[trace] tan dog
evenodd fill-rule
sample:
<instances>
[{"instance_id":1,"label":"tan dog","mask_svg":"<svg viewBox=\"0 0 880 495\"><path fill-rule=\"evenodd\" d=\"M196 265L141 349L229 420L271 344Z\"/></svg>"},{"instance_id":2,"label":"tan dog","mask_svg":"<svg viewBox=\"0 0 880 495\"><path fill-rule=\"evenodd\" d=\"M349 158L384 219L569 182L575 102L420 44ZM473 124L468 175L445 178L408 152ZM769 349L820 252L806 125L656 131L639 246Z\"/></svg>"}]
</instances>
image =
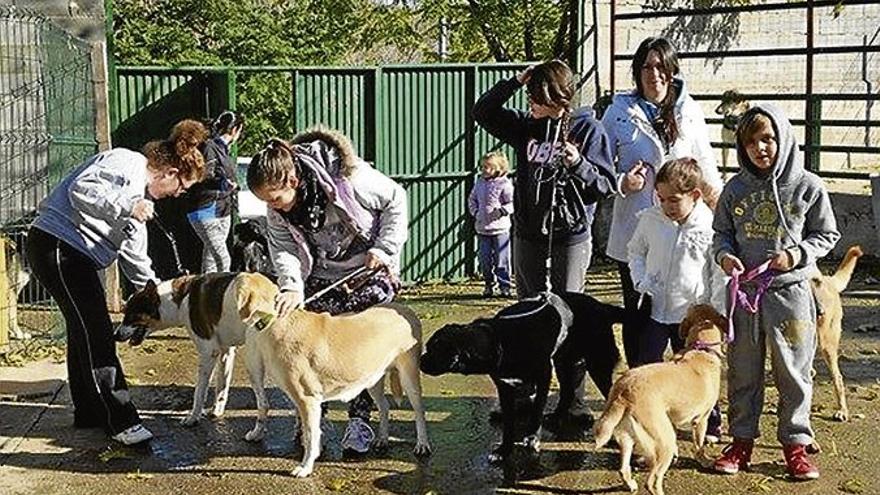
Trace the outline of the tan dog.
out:
<instances>
[{"instance_id":1,"label":"tan dog","mask_svg":"<svg viewBox=\"0 0 880 495\"><path fill-rule=\"evenodd\" d=\"M320 403L331 400L349 401L366 388L380 411L380 425L375 444L380 446L388 442L389 427L388 404L383 389L385 372L394 369L415 412L417 436L415 454L422 455L430 453L420 382L421 325L415 314L404 306L393 304L374 307L358 313L333 316L297 310L282 318L274 318L274 303L278 288L263 275L247 273L235 274L222 273L179 278L159 285L149 284L127 302L123 326L130 329L126 334L175 326L187 326L199 351L199 377L196 387L193 410L185 424L200 417L211 372L218 357L224 360L223 382L218 380L218 400L225 406L235 346L245 344L248 373L256 398L258 413L254 428L244 436L249 441L258 441L265 436L268 407L264 384L266 370L296 405L300 418L304 455L301 463L292 473L304 478L311 473L320 450Z\"/></svg>"},{"instance_id":2,"label":"tan dog","mask_svg":"<svg viewBox=\"0 0 880 495\"><path fill-rule=\"evenodd\" d=\"M735 90L727 90L722 95L721 103L715 108L715 114L723 116L722 128L721 132L722 142L732 145L736 143L735 131L740 118L750 107L749 101L742 95ZM722 167L728 167L729 154L733 148L726 147L722 149Z\"/></svg>"},{"instance_id":3,"label":"tan dog","mask_svg":"<svg viewBox=\"0 0 880 495\"><path fill-rule=\"evenodd\" d=\"M621 450L620 473L623 481L632 492L638 489L631 472L630 460L634 450L643 454L649 471L645 486L652 495L663 495L663 478L677 452L676 427L691 427L694 442L698 455L704 457L705 434L709 415L719 398L721 373L721 347L726 320L709 305L696 305L691 307L679 329L686 342L686 350L672 361L645 365L628 371L612 386L605 409L595 428L596 448L601 448L614 436Z\"/></svg>"},{"instance_id":4,"label":"tan dog","mask_svg":"<svg viewBox=\"0 0 880 495\"><path fill-rule=\"evenodd\" d=\"M349 401L366 388L379 409L380 425L375 445L381 446L388 443L388 403L383 393L383 377L387 370L395 368L415 413L417 438L415 455L428 455L430 451L421 392L419 361L421 350L421 324L413 311L401 305L390 304L370 308L362 312L333 316L296 310L284 318L280 318L263 331L248 329L247 364L257 398L258 415L255 427L246 437L253 441L263 435L268 407L262 386L263 372L267 369L275 381L296 405L302 424L303 461L291 474L298 477L309 476L320 451L320 403L329 400Z\"/></svg>"},{"instance_id":5,"label":"tan dog","mask_svg":"<svg viewBox=\"0 0 880 495\"><path fill-rule=\"evenodd\" d=\"M849 413L845 395L845 387L843 379L838 363L840 342L842 330L843 307L841 301L840 294L848 285L858 260L863 254L860 246L850 246L834 275L821 275L811 279L814 294L824 313L818 316L817 323L818 346L821 354L827 365L833 380L833 385L837 403L837 410L833 415L834 419L841 421L848 421Z\"/></svg>"},{"instance_id":6,"label":"tan dog","mask_svg":"<svg viewBox=\"0 0 880 495\"><path fill-rule=\"evenodd\" d=\"M5 265L7 281L6 307L0 309L7 312L7 320L10 339L23 340L29 339L33 336L28 332L21 329L18 323L17 302L19 296L30 279L30 275L24 268L21 257L15 243L12 239L0 234L0 241L3 245L3 256L5 256Z\"/></svg>"}]
</instances>

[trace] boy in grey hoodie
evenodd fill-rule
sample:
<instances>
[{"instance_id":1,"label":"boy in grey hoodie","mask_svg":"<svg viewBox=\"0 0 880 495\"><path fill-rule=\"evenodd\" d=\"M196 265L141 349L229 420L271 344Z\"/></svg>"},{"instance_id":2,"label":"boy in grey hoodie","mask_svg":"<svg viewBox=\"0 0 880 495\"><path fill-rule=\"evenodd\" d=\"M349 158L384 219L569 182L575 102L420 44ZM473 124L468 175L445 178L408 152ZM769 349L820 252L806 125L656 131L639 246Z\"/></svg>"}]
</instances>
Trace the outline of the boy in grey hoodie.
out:
<instances>
[{"instance_id":1,"label":"boy in grey hoodie","mask_svg":"<svg viewBox=\"0 0 880 495\"><path fill-rule=\"evenodd\" d=\"M746 272L769 262L765 285L750 283L742 285L743 295L757 307L755 312L746 311L739 303L733 312L735 337L728 350L728 388L730 432L734 439L714 465L716 471L731 474L749 466L754 441L759 435L759 419L763 404L764 364L766 349L770 350L774 378L779 394L777 439L782 443L788 474L796 479L816 479L820 472L807 456L806 446L812 444L813 434L810 423L812 388L811 369L816 347L816 306L808 279L817 270L816 261L832 249L840 237L828 194L820 178L804 169L791 124L778 107L764 103L744 114L737 131L737 152L741 171L723 188L715 214L714 257L728 275Z\"/></svg>"}]
</instances>

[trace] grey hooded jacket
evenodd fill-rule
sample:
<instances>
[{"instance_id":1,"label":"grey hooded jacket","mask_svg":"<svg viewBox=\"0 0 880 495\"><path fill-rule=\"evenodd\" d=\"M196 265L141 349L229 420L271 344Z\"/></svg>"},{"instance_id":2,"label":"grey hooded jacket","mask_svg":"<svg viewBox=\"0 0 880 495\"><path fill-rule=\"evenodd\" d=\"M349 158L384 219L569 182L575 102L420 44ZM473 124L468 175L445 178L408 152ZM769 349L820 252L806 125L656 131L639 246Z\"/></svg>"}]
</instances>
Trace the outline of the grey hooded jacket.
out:
<instances>
[{"instance_id":1,"label":"grey hooded jacket","mask_svg":"<svg viewBox=\"0 0 880 495\"><path fill-rule=\"evenodd\" d=\"M132 218L131 212L135 202L144 197L147 183L147 159L142 154L122 148L116 148L91 157L61 181L41 203L34 226L62 240L93 260L98 268L105 268L118 258L123 272L137 288L143 287L147 281L156 279L147 250L147 232L146 225Z\"/></svg>"},{"instance_id":2,"label":"grey hooded jacket","mask_svg":"<svg viewBox=\"0 0 880 495\"><path fill-rule=\"evenodd\" d=\"M828 193L820 177L805 170L791 124L779 108L770 104L762 104L753 108L742 117L744 122L750 113L759 112L767 116L772 121L778 144L777 155L770 174L761 174L748 156L743 143L737 142L738 159L741 170L723 189L717 205L713 226L715 232L713 243L714 258L718 263L727 253L739 257L747 271L761 264L781 250L789 250L796 263L792 270L777 275L771 284L776 287L807 279L817 272L816 261L832 250L840 237Z\"/></svg>"}]
</instances>

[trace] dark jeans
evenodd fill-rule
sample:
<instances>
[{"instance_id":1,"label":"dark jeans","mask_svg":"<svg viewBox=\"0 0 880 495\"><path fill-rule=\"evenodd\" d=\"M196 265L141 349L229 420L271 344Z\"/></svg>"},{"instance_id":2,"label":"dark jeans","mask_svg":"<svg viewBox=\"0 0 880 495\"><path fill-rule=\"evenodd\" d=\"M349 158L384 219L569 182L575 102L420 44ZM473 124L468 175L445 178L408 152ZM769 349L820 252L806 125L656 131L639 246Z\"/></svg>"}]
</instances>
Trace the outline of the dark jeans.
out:
<instances>
[{"instance_id":1,"label":"dark jeans","mask_svg":"<svg viewBox=\"0 0 880 495\"><path fill-rule=\"evenodd\" d=\"M399 286L398 280L385 272L379 272L367 278L352 281L354 287L347 290L340 287L332 290L307 305L308 311L325 312L335 315L347 312L357 312L365 310L375 305L393 301ZM359 418L369 423L370 414L375 406L367 390L365 390L348 403L348 419ZM306 297L325 288L336 281L324 280L312 277L306 281ZM326 406L322 403L322 412L326 410Z\"/></svg>"},{"instance_id":2,"label":"dark jeans","mask_svg":"<svg viewBox=\"0 0 880 495\"><path fill-rule=\"evenodd\" d=\"M499 289L503 291L509 291L511 286L510 267L510 237L509 232L495 235L486 235L478 234L478 253L481 270L486 289L491 291L494 287L497 281Z\"/></svg>"},{"instance_id":3,"label":"dark jeans","mask_svg":"<svg viewBox=\"0 0 880 495\"><path fill-rule=\"evenodd\" d=\"M638 310L638 305L640 294L634 289L634 285L631 277L629 268L627 263L618 261L618 270L620 277L624 306L628 315L630 315L629 321L623 323L622 328L622 338L625 356L629 367L635 367L639 361L639 335L641 328L641 319L636 317Z\"/></svg>"},{"instance_id":4,"label":"dark jeans","mask_svg":"<svg viewBox=\"0 0 880 495\"><path fill-rule=\"evenodd\" d=\"M585 276L591 261L592 249L592 241L589 237L579 243L569 245L561 244L552 246L551 255L551 275L550 280L553 292L584 292L585 284ZM547 246L546 242L536 242L518 237L514 237L513 256L517 295L519 299L534 297L541 292L549 290L546 286L546 276Z\"/></svg>"},{"instance_id":5,"label":"dark jeans","mask_svg":"<svg viewBox=\"0 0 880 495\"><path fill-rule=\"evenodd\" d=\"M92 260L56 237L32 227L27 236L27 257L34 275L49 292L58 305L66 323L68 381L74 409L74 424L79 427L104 427L111 435L119 433L141 422L128 390L123 371L116 352L113 328L106 306L105 291L98 274L99 269Z\"/></svg>"},{"instance_id":6,"label":"dark jeans","mask_svg":"<svg viewBox=\"0 0 880 495\"><path fill-rule=\"evenodd\" d=\"M684 342L678 334L679 325L675 324L663 324L650 319L641 332L638 333L638 355L635 361L631 365L631 367L640 366L646 364L662 362L664 353L668 345L671 344L673 352L678 352L684 348Z\"/></svg>"}]
</instances>

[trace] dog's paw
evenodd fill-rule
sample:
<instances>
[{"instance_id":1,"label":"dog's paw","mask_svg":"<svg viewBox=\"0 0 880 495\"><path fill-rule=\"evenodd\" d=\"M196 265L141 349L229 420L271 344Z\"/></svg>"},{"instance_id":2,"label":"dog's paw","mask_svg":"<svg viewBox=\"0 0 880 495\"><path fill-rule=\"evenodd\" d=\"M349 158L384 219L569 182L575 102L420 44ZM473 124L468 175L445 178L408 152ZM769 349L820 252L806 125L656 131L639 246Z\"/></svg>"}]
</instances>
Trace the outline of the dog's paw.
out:
<instances>
[{"instance_id":1,"label":"dog's paw","mask_svg":"<svg viewBox=\"0 0 880 495\"><path fill-rule=\"evenodd\" d=\"M638 486L637 482L633 479L631 475L628 478L622 475L622 480L629 492L633 493L638 490Z\"/></svg>"},{"instance_id":2,"label":"dog's paw","mask_svg":"<svg viewBox=\"0 0 880 495\"><path fill-rule=\"evenodd\" d=\"M833 419L840 422L848 422L850 418L848 410L844 409L843 409L836 411L833 415Z\"/></svg>"},{"instance_id":3,"label":"dog's paw","mask_svg":"<svg viewBox=\"0 0 880 495\"><path fill-rule=\"evenodd\" d=\"M299 465L290 474L295 477L302 478L308 477L313 471L313 466Z\"/></svg>"},{"instance_id":4,"label":"dog's paw","mask_svg":"<svg viewBox=\"0 0 880 495\"><path fill-rule=\"evenodd\" d=\"M189 427L196 425L199 421L203 415L195 414L191 414L181 419L180 423L182 426Z\"/></svg>"},{"instance_id":5,"label":"dog's paw","mask_svg":"<svg viewBox=\"0 0 880 495\"><path fill-rule=\"evenodd\" d=\"M256 442L260 441L264 438L266 429L265 426L257 425L251 430L247 432L245 436L245 440L251 442Z\"/></svg>"},{"instance_id":6,"label":"dog's paw","mask_svg":"<svg viewBox=\"0 0 880 495\"><path fill-rule=\"evenodd\" d=\"M429 457L432 453L432 449L429 443L425 442L417 442L417 443L413 451L415 456L420 457Z\"/></svg>"},{"instance_id":7,"label":"dog's paw","mask_svg":"<svg viewBox=\"0 0 880 495\"><path fill-rule=\"evenodd\" d=\"M489 463L495 465L503 463L510 455L514 446L501 444L492 450L488 457Z\"/></svg>"}]
</instances>

